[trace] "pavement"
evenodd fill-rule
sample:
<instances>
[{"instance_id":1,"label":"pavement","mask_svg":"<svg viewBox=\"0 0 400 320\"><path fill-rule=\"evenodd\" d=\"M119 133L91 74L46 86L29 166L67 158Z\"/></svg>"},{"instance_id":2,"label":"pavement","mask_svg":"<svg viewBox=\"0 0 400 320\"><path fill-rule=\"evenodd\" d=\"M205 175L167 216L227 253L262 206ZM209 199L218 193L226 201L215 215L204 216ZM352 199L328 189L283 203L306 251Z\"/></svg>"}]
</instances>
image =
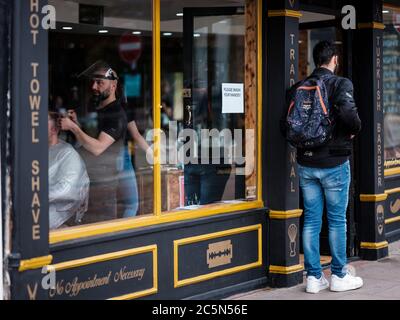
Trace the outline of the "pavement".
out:
<instances>
[{"instance_id":1,"label":"pavement","mask_svg":"<svg viewBox=\"0 0 400 320\"><path fill-rule=\"evenodd\" d=\"M317 294L310 294L305 292L306 283L305 276L302 284L289 288L283 288L277 289L268 287L253 291L239 294L227 298L227 300L400 300L400 240L389 245L389 256L376 261L357 260L349 263L351 269L355 268L356 275L362 277L364 284L362 288L346 292L332 292L328 289L322 291ZM329 281L331 273L329 267L323 271Z\"/></svg>"}]
</instances>

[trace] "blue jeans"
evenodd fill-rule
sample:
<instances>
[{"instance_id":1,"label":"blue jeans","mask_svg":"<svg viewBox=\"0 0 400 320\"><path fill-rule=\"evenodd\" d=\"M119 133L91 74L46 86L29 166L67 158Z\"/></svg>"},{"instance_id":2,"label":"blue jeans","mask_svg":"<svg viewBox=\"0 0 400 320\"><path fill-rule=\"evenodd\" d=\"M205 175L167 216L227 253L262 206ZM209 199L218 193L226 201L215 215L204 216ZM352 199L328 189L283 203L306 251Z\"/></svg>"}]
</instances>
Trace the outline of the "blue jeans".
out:
<instances>
[{"instance_id":1,"label":"blue jeans","mask_svg":"<svg viewBox=\"0 0 400 320\"><path fill-rule=\"evenodd\" d=\"M204 205L221 201L225 190L226 185L229 179L229 174L220 174L217 169L218 165L208 164L189 164L185 166L184 173L185 203L185 205Z\"/></svg>"},{"instance_id":2,"label":"blue jeans","mask_svg":"<svg viewBox=\"0 0 400 320\"><path fill-rule=\"evenodd\" d=\"M122 159L122 163L117 164L119 170L118 189L118 206L122 212L122 218L127 218L136 216L139 206L139 200L137 182L135 172L132 163L131 157L128 150L126 145L121 152L120 162Z\"/></svg>"},{"instance_id":3,"label":"blue jeans","mask_svg":"<svg viewBox=\"0 0 400 320\"><path fill-rule=\"evenodd\" d=\"M348 161L343 164L332 168L312 168L299 165L299 171L300 185L303 195L304 207L303 245L305 264L305 268L308 276L320 277L322 270L320 262L320 253L319 240L322 224L322 217L325 198L326 204L329 235L329 244L332 256L331 269L332 273L342 278L345 273L343 271L347 261L346 250L346 212L348 204L348 196L350 181L350 163Z\"/></svg>"}]
</instances>

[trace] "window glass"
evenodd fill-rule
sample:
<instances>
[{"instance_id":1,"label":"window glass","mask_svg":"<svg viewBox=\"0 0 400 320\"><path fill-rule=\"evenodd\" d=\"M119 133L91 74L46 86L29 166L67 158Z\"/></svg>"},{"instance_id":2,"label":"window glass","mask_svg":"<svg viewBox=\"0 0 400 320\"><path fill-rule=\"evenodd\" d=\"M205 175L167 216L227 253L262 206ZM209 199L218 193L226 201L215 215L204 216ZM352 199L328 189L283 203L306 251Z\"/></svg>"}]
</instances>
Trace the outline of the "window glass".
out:
<instances>
[{"instance_id":1,"label":"window glass","mask_svg":"<svg viewBox=\"0 0 400 320\"><path fill-rule=\"evenodd\" d=\"M300 19L299 42L299 80L303 79L310 75L316 67L313 60L313 48L318 42L324 40L333 41L337 47L340 61L339 62L338 74L343 76L343 69L340 67L343 66L343 46L341 29L334 27L327 27L322 25L330 21L334 21L335 16L306 11L302 11L302 16ZM319 23L321 27L318 26Z\"/></svg>"},{"instance_id":2,"label":"window glass","mask_svg":"<svg viewBox=\"0 0 400 320\"><path fill-rule=\"evenodd\" d=\"M233 203L256 199L256 163L257 84L257 12L256 1L227 1L219 0L213 1L161 0L161 95L162 99L161 126L163 131L162 148L162 210L168 212L184 209L195 209L201 206L218 203Z\"/></svg>"},{"instance_id":3,"label":"window glass","mask_svg":"<svg viewBox=\"0 0 400 320\"><path fill-rule=\"evenodd\" d=\"M50 0L49 4L55 6L57 15L56 29L49 32L49 186L50 229L54 230L66 227L132 217L153 213L153 171L145 155L152 157L149 147L153 141L144 139L153 128L152 80L152 1L144 0L127 1L119 0Z\"/></svg>"},{"instance_id":4,"label":"window glass","mask_svg":"<svg viewBox=\"0 0 400 320\"><path fill-rule=\"evenodd\" d=\"M388 168L400 165L400 71L399 67L400 59L400 9L396 10L388 7L384 7L383 16L385 27L383 31L383 99L384 124L385 168Z\"/></svg>"}]
</instances>

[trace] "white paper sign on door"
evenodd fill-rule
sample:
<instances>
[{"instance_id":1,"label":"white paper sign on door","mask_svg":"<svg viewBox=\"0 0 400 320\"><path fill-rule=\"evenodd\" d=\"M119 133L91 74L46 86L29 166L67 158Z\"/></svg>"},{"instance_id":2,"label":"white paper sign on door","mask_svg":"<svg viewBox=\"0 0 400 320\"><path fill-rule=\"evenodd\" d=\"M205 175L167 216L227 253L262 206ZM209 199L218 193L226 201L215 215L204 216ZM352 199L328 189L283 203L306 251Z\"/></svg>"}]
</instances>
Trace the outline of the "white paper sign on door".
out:
<instances>
[{"instance_id":1,"label":"white paper sign on door","mask_svg":"<svg viewBox=\"0 0 400 320\"><path fill-rule=\"evenodd\" d=\"M222 83L222 113L244 113L244 85L241 83Z\"/></svg>"}]
</instances>

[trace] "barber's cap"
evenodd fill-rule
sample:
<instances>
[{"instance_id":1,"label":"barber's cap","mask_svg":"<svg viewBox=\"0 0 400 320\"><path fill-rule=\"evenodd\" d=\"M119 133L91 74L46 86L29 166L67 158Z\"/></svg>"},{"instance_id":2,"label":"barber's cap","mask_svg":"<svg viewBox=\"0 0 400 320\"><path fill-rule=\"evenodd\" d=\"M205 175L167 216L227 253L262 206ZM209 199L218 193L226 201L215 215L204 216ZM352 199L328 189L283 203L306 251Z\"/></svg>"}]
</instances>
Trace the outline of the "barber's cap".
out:
<instances>
[{"instance_id":1,"label":"barber's cap","mask_svg":"<svg viewBox=\"0 0 400 320\"><path fill-rule=\"evenodd\" d=\"M78 75L78 78L83 77L81 76L86 77L92 79L119 80L117 73L113 70L109 64L104 61L99 60L93 64L88 68Z\"/></svg>"}]
</instances>

